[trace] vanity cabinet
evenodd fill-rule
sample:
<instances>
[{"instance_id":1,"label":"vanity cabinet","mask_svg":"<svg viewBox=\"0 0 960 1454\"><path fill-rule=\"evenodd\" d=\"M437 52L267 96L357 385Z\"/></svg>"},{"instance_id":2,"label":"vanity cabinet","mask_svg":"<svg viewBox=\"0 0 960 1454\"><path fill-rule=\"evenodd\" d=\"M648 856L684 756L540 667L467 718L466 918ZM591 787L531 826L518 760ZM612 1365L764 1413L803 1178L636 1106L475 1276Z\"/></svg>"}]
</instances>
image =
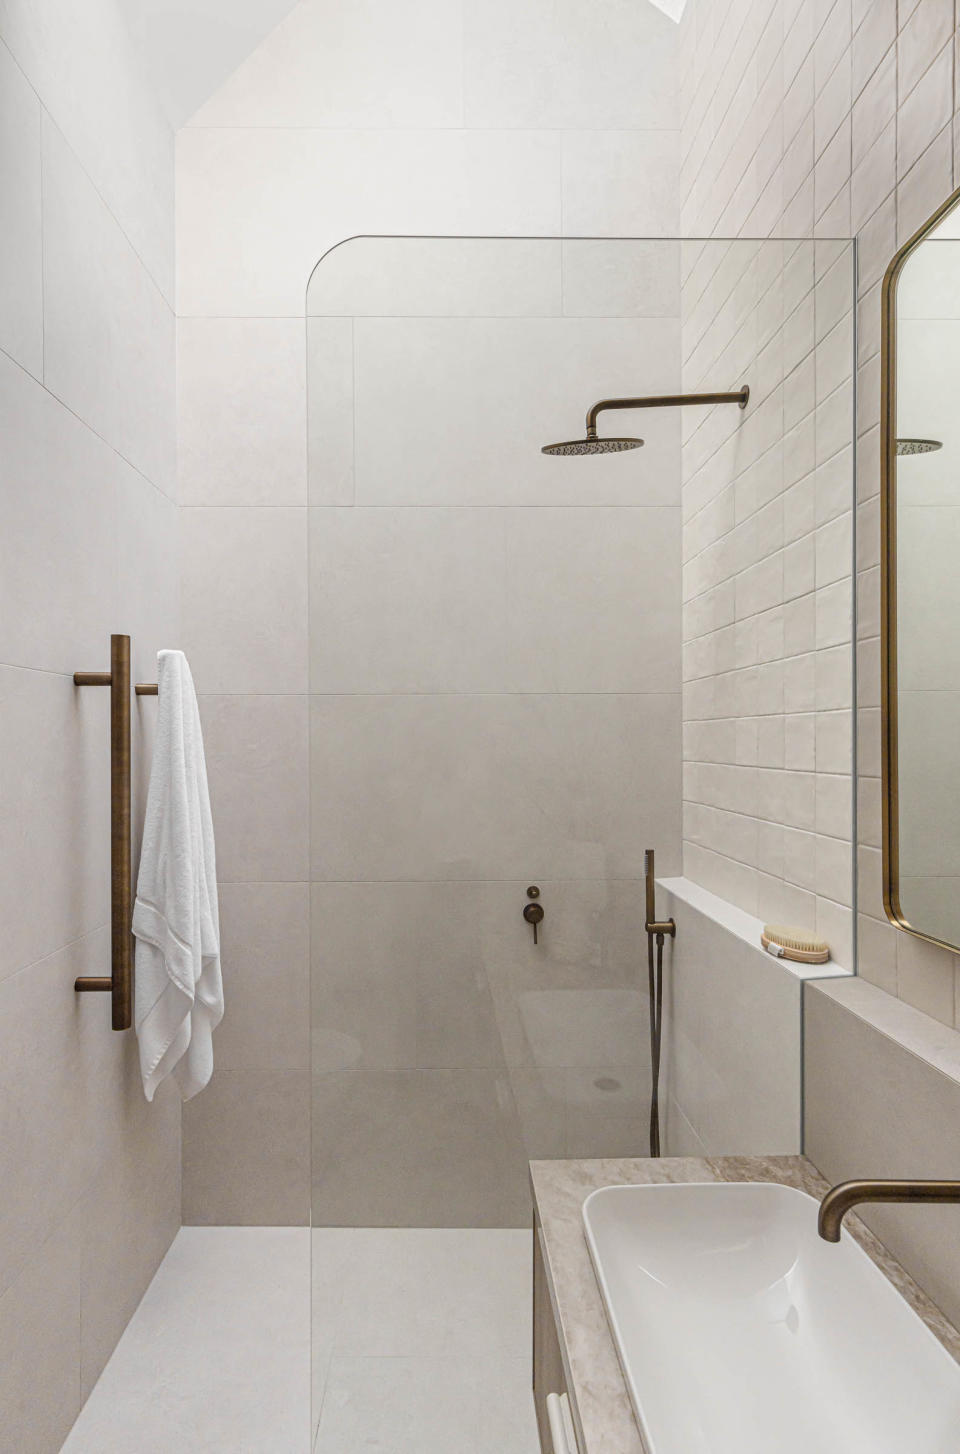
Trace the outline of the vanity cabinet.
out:
<instances>
[{"instance_id":1,"label":"vanity cabinet","mask_svg":"<svg viewBox=\"0 0 960 1454\"><path fill-rule=\"evenodd\" d=\"M533 1232L533 1392L542 1454L581 1454L570 1416L566 1375L543 1252L542 1233L539 1218L535 1216Z\"/></svg>"}]
</instances>

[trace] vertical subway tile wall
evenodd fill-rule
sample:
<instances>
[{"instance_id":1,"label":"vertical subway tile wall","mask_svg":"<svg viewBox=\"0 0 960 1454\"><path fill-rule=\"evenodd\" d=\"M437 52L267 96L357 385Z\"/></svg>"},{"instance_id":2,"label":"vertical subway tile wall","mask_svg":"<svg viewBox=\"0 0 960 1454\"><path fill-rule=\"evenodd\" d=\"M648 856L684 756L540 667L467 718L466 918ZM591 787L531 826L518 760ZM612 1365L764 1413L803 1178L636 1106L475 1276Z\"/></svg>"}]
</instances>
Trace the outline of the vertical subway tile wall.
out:
<instances>
[{"instance_id":1,"label":"vertical subway tile wall","mask_svg":"<svg viewBox=\"0 0 960 1454\"><path fill-rule=\"evenodd\" d=\"M954 0L765 0L752 4L689 0L680 27L682 91L681 150L682 231L690 235L856 237L859 243L857 298L857 482L855 583L857 626L857 851L859 967L862 975L946 1023L956 1023L954 956L893 930L884 917L880 885L879 558L879 400L880 282L893 253L956 186L957 34ZM773 831L783 851L782 887L748 860L755 839L748 826L746 849L733 854L690 840L704 816L701 728L686 722L686 785L697 794L685 807L686 869L764 915L816 902L818 925L844 954L850 942L845 866L835 842L844 796L838 782L846 772L842 659L844 642L832 639L844 621L851 574L843 571L847 509L830 484L836 456L825 456L818 439L833 398L846 404L847 386L834 370L841 355L815 323L816 349L790 358L791 386L783 388L783 533L756 554L756 562L783 562L783 596L767 609L783 611L784 659L794 661L805 708L784 705L783 768L813 772L814 809L802 827L785 813L773 815ZM799 323L804 305L816 310L830 279L822 249L793 255L806 280L802 291L786 296ZM752 734L748 713L737 714L731 741L716 748L723 766L737 773L735 730ZM740 519L733 516L727 532L717 525L714 538L732 540ZM800 682L800 662L812 655L813 677ZM685 557L698 545L685 521ZM830 691L830 706L817 699L820 689ZM758 821L757 844L770 830ZM813 735L801 718L812 710ZM685 514L696 504L685 492Z\"/></svg>"},{"instance_id":2,"label":"vertical subway tile wall","mask_svg":"<svg viewBox=\"0 0 960 1454\"><path fill-rule=\"evenodd\" d=\"M711 378L747 379L751 386L750 412L742 422L720 412L684 419L684 868L688 877L766 921L806 924L830 941L835 959L852 968L852 746L853 249L849 241L771 241L683 244L684 387L702 389Z\"/></svg>"}]
</instances>

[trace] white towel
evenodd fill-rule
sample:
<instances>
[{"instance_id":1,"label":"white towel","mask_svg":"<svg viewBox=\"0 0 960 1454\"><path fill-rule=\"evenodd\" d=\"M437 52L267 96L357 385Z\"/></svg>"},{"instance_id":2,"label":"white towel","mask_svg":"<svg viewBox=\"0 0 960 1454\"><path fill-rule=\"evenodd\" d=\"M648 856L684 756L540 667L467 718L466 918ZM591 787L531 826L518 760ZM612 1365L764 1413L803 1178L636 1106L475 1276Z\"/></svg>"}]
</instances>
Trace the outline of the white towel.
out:
<instances>
[{"instance_id":1,"label":"white towel","mask_svg":"<svg viewBox=\"0 0 960 1454\"><path fill-rule=\"evenodd\" d=\"M181 651L164 650L158 653L158 713L133 922L135 941L135 1026L138 1037L142 1078L146 1097L152 1102L157 1086L174 1071L184 1101L205 1087L213 1070L212 1033L223 1013L214 840L197 699L189 667Z\"/></svg>"}]
</instances>

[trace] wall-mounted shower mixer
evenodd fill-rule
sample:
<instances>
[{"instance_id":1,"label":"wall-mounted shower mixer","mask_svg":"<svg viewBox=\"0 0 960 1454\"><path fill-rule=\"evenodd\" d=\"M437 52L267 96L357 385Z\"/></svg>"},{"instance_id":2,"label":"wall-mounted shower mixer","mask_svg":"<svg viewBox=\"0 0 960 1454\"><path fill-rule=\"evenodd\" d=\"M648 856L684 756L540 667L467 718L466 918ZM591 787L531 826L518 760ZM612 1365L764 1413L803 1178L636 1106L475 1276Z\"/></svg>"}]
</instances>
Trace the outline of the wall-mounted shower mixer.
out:
<instances>
[{"instance_id":1,"label":"wall-mounted shower mixer","mask_svg":"<svg viewBox=\"0 0 960 1454\"><path fill-rule=\"evenodd\" d=\"M535 901L539 899L540 891L538 886L532 885L527 888L527 896L529 901L522 910L524 920L532 926L534 944L538 944L538 926L543 921L545 912L541 904Z\"/></svg>"}]
</instances>

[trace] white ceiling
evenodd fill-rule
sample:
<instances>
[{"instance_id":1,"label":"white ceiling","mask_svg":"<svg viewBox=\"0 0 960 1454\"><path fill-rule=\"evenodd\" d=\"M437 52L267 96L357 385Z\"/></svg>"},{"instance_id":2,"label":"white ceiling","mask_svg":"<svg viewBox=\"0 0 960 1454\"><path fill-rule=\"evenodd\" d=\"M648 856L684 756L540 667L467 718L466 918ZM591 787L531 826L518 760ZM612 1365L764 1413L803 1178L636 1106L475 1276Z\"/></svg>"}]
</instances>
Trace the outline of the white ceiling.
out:
<instances>
[{"instance_id":1,"label":"white ceiling","mask_svg":"<svg viewBox=\"0 0 960 1454\"><path fill-rule=\"evenodd\" d=\"M298 0L178 0L117 0L148 74L174 128L183 125L295 5Z\"/></svg>"}]
</instances>

